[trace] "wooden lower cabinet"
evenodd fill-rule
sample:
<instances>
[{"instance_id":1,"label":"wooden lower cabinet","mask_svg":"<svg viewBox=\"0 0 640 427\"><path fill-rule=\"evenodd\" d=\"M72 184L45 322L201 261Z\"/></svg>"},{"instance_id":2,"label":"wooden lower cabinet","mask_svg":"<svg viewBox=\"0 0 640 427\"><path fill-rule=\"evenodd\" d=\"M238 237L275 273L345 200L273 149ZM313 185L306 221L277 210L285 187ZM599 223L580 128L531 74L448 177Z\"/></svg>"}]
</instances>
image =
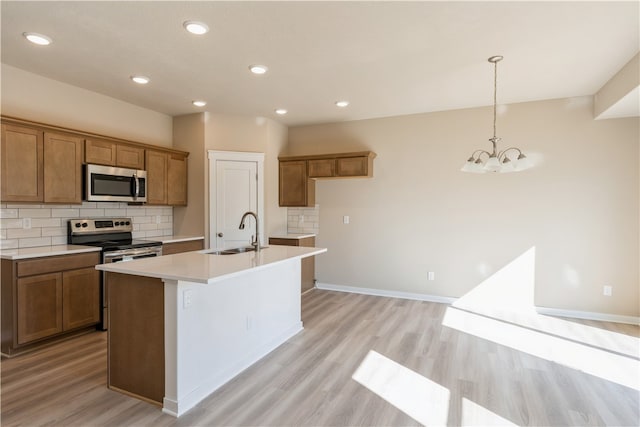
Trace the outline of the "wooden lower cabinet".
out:
<instances>
[{"instance_id":1,"label":"wooden lower cabinet","mask_svg":"<svg viewBox=\"0 0 640 427\"><path fill-rule=\"evenodd\" d=\"M204 239L197 239L199 240L194 240L178 242L169 243L163 244L162 251L162 255L168 255L186 252L201 250L204 248Z\"/></svg>"},{"instance_id":2,"label":"wooden lower cabinet","mask_svg":"<svg viewBox=\"0 0 640 427\"><path fill-rule=\"evenodd\" d=\"M301 292L305 292L315 287L315 257L306 257L301 260ZM273 237L269 238L269 244L272 245L300 246L301 247L315 247L315 239L314 235L309 237L301 238L275 238Z\"/></svg>"},{"instance_id":3,"label":"wooden lower cabinet","mask_svg":"<svg viewBox=\"0 0 640 427\"><path fill-rule=\"evenodd\" d=\"M52 273L17 279L17 344L25 344L35 340L51 336L62 332L62 273Z\"/></svg>"},{"instance_id":4,"label":"wooden lower cabinet","mask_svg":"<svg viewBox=\"0 0 640 427\"><path fill-rule=\"evenodd\" d=\"M63 331L71 330L77 328L89 325L96 325L100 320L100 273L92 267L88 268L62 272L62 325Z\"/></svg>"},{"instance_id":5,"label":"wooden lower cabinet","mask_svg":"<svg viewBox=\"0 0 640 427\"><path fill-rule=\"evenodd\" d=\"M2 305L1 351L5 355L11 356L92 327L100 322L100 273L94 268L100 258L99 251L89 253L46 257L23 260L15 260L1 259L2 281L0 288Z\"/></svg>"}]
</instances>

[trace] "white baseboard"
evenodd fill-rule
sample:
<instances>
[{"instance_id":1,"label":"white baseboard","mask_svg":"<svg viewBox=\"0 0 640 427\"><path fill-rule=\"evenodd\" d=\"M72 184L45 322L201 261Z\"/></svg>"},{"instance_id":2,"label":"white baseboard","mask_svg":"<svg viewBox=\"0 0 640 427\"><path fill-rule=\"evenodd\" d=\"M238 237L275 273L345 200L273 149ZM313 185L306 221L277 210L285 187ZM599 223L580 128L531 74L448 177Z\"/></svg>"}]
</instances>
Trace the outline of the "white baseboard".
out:
<instances>
[{"instance_id":1,"label":"white baseboard","mask_svg":"<svg viewBox=\"0 0 640 427\"><path fill-rule=\"evenodd\" d=\"M316 288L323 290L362 294L367 295L406 299L432 302L450 304L454 303L458 298L454 297L447 297L425 294L410 293L406 292L339 285L317 282ZM539 314L553 316L620 323L640 325L640 317L619 315L604 313L560 309L544 307L534 307Z\"/></svg>"},{"instance_id":2,"label":"white baseboard","mask_svg":"<svg viewBox=\"0 0 640 427\"><path fill-rule=\"evenodd\" d=\"M558 317L563 317L610 322L640 325L640 317L619 315L606 313L590 312L571 310L560 309L544 307L535 307L537 312L540 314Z\"/></svg>"},{"instance_id":3,"label":"white baseboard","mask_svg":"<svg viewBox=\"0 0 640 427\"><path fill-rule=\"evenodd\" d=\"M346 286L317 282L316 286L318 289L360 294L376 296L380 296L414 300L434 302L448 304L455 302L457 298L405 292L377 289Z\"/></svg>"}]
</instances>

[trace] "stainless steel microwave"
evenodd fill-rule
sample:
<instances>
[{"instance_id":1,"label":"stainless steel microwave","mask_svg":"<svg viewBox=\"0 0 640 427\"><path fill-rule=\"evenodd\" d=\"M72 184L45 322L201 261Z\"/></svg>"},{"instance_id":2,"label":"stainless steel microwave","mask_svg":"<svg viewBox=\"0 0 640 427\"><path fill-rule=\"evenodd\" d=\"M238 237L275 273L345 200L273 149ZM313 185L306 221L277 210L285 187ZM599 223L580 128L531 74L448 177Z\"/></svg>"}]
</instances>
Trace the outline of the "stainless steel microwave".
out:
<instances>
[{"instance_id":1,"label":"stainless steel microwave","mask_svg":"<svg viewBox=\"0 0 640 427\"><path fill-rule=\"evenodd\" d=\"M85 184L86 200L91 201L143 202L147 200L146 194L147 180L146 172L147 171L90 164L86 166Z\"/></svg>"}]
</instances>

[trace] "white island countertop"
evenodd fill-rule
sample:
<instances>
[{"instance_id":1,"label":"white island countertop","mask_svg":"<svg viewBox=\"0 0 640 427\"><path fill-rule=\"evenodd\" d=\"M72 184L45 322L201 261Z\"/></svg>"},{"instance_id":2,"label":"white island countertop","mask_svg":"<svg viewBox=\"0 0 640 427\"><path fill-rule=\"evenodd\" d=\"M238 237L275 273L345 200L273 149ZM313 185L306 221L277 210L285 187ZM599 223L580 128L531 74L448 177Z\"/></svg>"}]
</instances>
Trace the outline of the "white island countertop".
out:
<instances>
[{"instance_id":1,"label":"white island countertop","mask_svg":"<svg viewBox=\"0 0 640 427\"><path fill-rule=\"evenodd\" d=\"M229 255L214 255L208 253L215 251L210 249L136 260L132 261L96 265L97 270L171 280L201 283L212 283L239 275L249 270L257 270L269 265L296 258L303 258L320 254L326 252L327 248L316 248L273 245L263 249L259 252L248 252Z\"/></svg>"}]
</instances>

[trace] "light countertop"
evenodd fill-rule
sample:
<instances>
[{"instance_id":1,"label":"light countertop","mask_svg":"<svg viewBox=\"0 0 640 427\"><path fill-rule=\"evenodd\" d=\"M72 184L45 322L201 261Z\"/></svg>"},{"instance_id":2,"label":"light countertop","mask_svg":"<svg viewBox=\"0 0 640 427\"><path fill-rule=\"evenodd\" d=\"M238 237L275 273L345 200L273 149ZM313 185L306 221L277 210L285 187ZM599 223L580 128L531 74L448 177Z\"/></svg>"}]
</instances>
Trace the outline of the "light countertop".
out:
<instances>
[{"instance_id":1,"label":"light countertop","mask_svg":"<svg viewBox=\"0 0 640 427\"><path fill-rule=\"evenodd\" d=\"M148 237L142 238L139 240L154 241L158 241L164 244L175 243L189 241L200 240L204 240L204 236L189 236L174 235L170 236L166 236Z\"/></svg>"},{"instance_id":2,"label":"light countertop","mask_svg":"<svg viewBox=\"0 0 640 427\"><path fill-rule=\"evenodd\" d=\"M63 255L68 255L89 252L97 252L101 251L101 247L78 245L55 245L53 246L47 246L27 248L13 249L2 250L0 253L0 258L5 259L14 260L52 256Z\"/></svg>"},{"instance_id":3,"label":"light countertop","mask_svg":"<svg viewBox=\"0 0 640 427\"><path fill-rule=\"evenodd\" d=\"M303 258L320 254L326 252L327 248L318 248L283 246L274 245L263 249L259 253L253 252L248 252L230 255L212 255L207 253L214 251L210 249L193 252L189 252L152 258L148 258L125 262L102 264L95 267L100 270L119 273L172 280L177 280L200 283L212 283L241 274L246 271L263 268L269 265L296 258Z\"/></svg>"},{"instance_id":4,"label":"light countertop","mask_svg":"<svg viewBox=\"0 0 640 427\"><path fill-rule=\"evenodd\" d=\"M288 239L301 239L313 237L316 237L316 234L310 233L302 233L304 234L296 233L283 233L281 234L274 234L269 236L269 238Z\"/></svg>"}]
</instances>

